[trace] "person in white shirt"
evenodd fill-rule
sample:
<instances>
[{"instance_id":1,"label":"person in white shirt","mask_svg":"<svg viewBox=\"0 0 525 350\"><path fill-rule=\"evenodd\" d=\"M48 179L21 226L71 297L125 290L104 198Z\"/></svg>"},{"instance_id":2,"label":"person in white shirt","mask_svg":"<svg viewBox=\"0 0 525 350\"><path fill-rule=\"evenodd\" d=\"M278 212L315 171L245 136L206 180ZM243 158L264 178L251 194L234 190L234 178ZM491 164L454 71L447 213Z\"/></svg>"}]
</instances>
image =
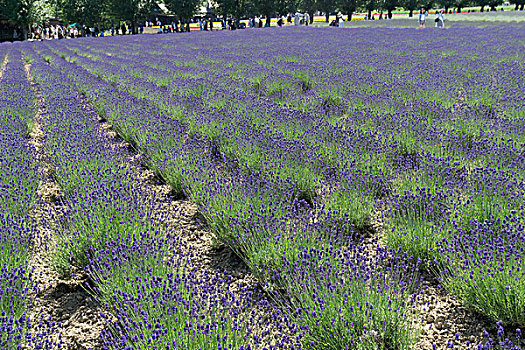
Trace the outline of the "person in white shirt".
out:
<instances>
[{"instance_id":1,"label":"person in white shirt","mask_svg":"<svg viewBox=\"0 0 525 350\"><path fill-rule=\"evenodd\" d=\"M426 16L425 11L422 7L418 18L418 22L421 30L425 28L425 22Z\"/></svg>"},{"instance_id":2,"label":"person in white shirt","mask_svg":"<svg viewBox=\"0 0 525 350\"><path fill-rule=\"evenodd\" d=\"M339 28L344 28L344 24L345 24L343 16L341 12L338 12L337 16L336 16L338 20L338 24Z\"/></svg>"}]
</instances>

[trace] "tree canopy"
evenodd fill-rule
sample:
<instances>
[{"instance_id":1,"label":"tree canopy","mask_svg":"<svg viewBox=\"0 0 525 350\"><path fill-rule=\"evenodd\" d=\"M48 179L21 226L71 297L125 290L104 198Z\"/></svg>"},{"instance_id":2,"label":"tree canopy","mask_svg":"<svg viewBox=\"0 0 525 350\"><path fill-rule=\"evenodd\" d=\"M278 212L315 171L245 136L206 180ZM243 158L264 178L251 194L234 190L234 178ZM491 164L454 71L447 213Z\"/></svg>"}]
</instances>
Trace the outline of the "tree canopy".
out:
<instances>
[{"instance_id":1,"label":"tree canopy","mask_svg":"<svg viewBox=\"0 0 525 350\"><path fill-rule=\"evenodd\" d=\"M57 17L68 23L79 23L90 25L97 23L127 21L134 25L138 22L150 18L160 2L164 3L169 11L180 19L187 20L195 16L199 8L207 0L0 0L0 20L6 21L19 26L27 26L34 22L40 22L49 17ZM486 9L494 10L498 6L502 4L503 0L215 0L215 11L219 16L239 18L245 16L252 16L256 14L269 15L293 13L297 11L308 12L313 20L313 13L317 11L327 14L340 11L349 17L357 11L365 11L370 13L375 10L385 11L390 18L394 10L403 8L412 16L413 12L421 8L440 7L448 10L453 8L459 10L468 6L481 6L482 11ZM516 8L524 6L525 0L515 0Z\"/></svg>"},{"instance_id":2,"label":"tree canopy","mask_svg":"<svg viewBox=\"0 0 525 350\"><path fill-rule=\"evenodd\" d=\"M197 11L202 2L201 0L165 0L164 2L169 10L178 17L185 20L193 17ZM239 0L236 2L240 2Z\"/></svg>"}]
</instances>

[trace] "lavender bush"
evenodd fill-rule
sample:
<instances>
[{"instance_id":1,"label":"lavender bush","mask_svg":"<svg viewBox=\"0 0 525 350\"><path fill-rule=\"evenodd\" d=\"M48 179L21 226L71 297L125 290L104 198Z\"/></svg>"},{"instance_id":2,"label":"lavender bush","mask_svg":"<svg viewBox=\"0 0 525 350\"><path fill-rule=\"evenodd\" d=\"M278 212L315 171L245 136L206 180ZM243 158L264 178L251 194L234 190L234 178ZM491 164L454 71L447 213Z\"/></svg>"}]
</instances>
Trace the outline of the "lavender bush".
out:
<instances>
[{"instance_id":1,"label":"lavender bush","mask_svg":"<svg viewBox=\"0 0 525 350\"><path fill-rule=\"evenodd\" d=\"M218 243L226 245L245 261L284 314L297 325L290 328L306 348L355 349L413 348L418 336L408 317L420 270L426 269L464 304L506 327L522 327L525 313L523 293L523 113L525 109L522 43L525 39L515 28L494 26L489 29L456 28L441 32L377 28L347 30L284 28L253 35L250 31L230 33L123 38L85 39L24 46L35 61L35 75L53 104L49 127L53 130L48 146L57 167L57 178L68 197L68 238L64 240L62 265L88 266L104 303L123 305L114 311L118 320L106 335L125 348L136 342L176 348L192 339L194 347L222 347L223 338L210 339L211 330L228 334L234 348L257 344L250 331L241 335L239 319L212 323L225 312L236 313L238 300L228 294L217 308L201 302L202 293L220 300L216 286L201 282L179 258L162 263L163 247L178 244L149 220L148 205L134 189L119 154L108 149L95 138L96 130L73 97L78 93L142 155L145 163L171 186L175 195L196 201ZM176 328L173 320L192 319L205 318L194 338L189 336L193 328ZM173 283L178 298L156 292ZM380 228L381 237L373 244L366 240ZM180 309L194 298L195 309ZM121 267L111 260L114 256L124 259ZM155 305L154 294L164 302ZM173 313L161 312L166 305ZM141 291L144 284L152 293Z\"/></svg>"}]
</instances>

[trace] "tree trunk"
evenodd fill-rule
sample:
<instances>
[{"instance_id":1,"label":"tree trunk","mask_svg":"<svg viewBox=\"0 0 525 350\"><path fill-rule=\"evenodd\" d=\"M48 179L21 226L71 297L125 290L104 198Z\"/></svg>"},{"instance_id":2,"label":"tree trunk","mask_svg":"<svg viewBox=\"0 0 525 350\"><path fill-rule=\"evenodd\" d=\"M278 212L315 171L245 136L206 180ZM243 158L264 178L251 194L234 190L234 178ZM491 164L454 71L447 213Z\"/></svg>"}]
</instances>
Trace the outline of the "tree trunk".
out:
<instances>
[{"instance_id":1,"label":"tree trunk","mask_svg":"<svg viewBox=\"0 0 525 350\"><path fill-rule=\"evenodd\" d=\"M410 9L409 12L409 17L413 17L413 9Z\"/></svg>"},{"instance_id":2,"label":"tree trunk","mask_svg":"<svg viewBox=\"0 0 525 350\"><path fill-rule=\"evenodd\" d=\"M367 15L367 17L370 21L371 17L371 14L372 10L368 10Z\"/></svg>"},{"instance_id":3,"label":"tree trunk","mask_svg":"<svg viewBox=\"0 0 525 350\"><path fill-rule=\"evenodd\" d=\"M445 14L447 14L449 9L448 5L447 7L446 5L444 9Z\"/></svg>"},{"instance_id":4,"label":"tree trunk","mask_svg":"<svg viewBox=\"0 0 525 350\"><path fill-rule=\"evenodd\" d=\"M326 12L325 17L326 24L327 23L329 23L329 12Z\"/></svg>"},{"instance_id":5,"label":"tree trunk","mask_svg":"<svg viewBox=\"0 0 525 350\"><path fill-rule=\"evenodd\" d=\"M461 7L458 7L456 13L459 13L460 15L461 11Z\"/></svg>"},{"instance_id":6,"label":"tree trunk","mask_svg":"<svg viewBox=\"0 0 525 350\"><path fill-rule=\"evenodd\" d=\"M486 5L482 5L480 9L480 12L483 13L484 11L484 6Z\"/></svg>"},{"instance_id":7,"label":"tree trunk","mask_svg":"<svg viewBox=\"0 0 525 350\"><path fill-rule=\"evenodd\" d=\"M392 10L390 9L388 9L387 15L389 19L392 19L393 14L392 16Z\"/></svg>"},{"instance_id":8,"label":"tree trunk","mask_svg":"<svg viewBox=\"0 0 525 350\"><path fill-rule=\"evenodd\" d=\"M523 11L525 8L525 4L521 4L520 10Z\"/></svg>"},{"instance_id":9,"label":"tree trunk","mask_svg":"<svg viewBox=\"0 0 525 350\"><path fill-rule=\"evenodd\" d=\"M496 11L496 7L494 5L490 5L490 11Z\"/></svg>"},{"instance_id":10,"label":"tree trunk","mask_svg":"<svg viewBox=\"0 0 525 350\"><path fill-rule=\"evenodd\" d=\"M310 24L313 24L314 22L314 12L310 12L309 14L310 18Z\"/></svg>"},{"instance_id":11,"label":"tree trunk","mask_svg":"<svg viewBox=\"0 0 525 350\"><path fill-rule=\"evenodd\" d=\"M352 17L353 11L351 12L349 12L347 18L348 21L351 21L352 19Z\"/></svg>"}]
</instances>

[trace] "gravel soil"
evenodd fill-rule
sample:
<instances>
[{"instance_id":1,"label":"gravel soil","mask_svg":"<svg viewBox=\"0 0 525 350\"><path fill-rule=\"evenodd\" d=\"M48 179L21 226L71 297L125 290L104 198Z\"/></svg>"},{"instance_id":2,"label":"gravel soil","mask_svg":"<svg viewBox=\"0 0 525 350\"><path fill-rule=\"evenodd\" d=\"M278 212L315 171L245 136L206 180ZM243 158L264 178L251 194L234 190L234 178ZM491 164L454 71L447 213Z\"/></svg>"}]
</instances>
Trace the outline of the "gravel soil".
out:
<instances>
[{"instance_id":1,"label":"gravel soil","mask_svg":"<svg viewBox=\"0 0 525 350\"><path fill-rule=\"evenodd\" d=\"M45 102L37 84L33 80L30 74L31 65L26 64L25 68L35 94L38 110L34 118L34 125L30 137L30 144L34 147L35 156L38 161L41 178L38 189L38 198L35 208L32 213L38 224L32 255L29 265L32 270L34 283L38 287L32 298L33 303L30 315L33 324L38 325L40 319L48 320L56 329L50 334L50 341L55 343L57 347L82 350L87 349L98 349L99 335L104 326L104 322L100 315L100 308L85 290L88 277L80 273L68 279L62 279L53 267L53 254L55 247L54 232L59 229L58 222L63 213L63 209L61 205L61 189L53 178L53 167L49 162L44 151L45 137Z\"/></svg>"},{"instance_id":2,"label":"gravel soil","mask_svg":"<svg viewBox=\"0 0 525 350\"><path fill-rule=\"evenodd\" d=\"M1 79L6 68L8 62L8 58L7 55L6 55L3 61L0 65L0 79Z\"/></svg>"},{"instance_id":3,"label":"gravel soil","mask_svg":"<svg viewBox=\"0 0 525 350\"><path fill-rule=\"evenodd\" d=\"M448 294L435 283L429 276L425 276L415 306L415 310L420 315L415 321L415 325L421 332L420 339L415 349L432 349L432 344L435 344L437 349L447 349L450 341L454 345L454 349L477 349L477 345L483 341L482 333L484 329L490 329L490 322L482 316L462 306L453 296Z\"/></svg>"},{"instance_id":4,"label":"gravel soil","mask_svg":"<svg viewBox=\"0 0 525 350\"><path fill-rule=\"evenodd\" d=\"M145 165L145 156L139 152L130 144L122 139L103 115L99 115L85 96L79 95L86 112L90 113L99 125L98 134L106 144L123 154L123 163L130 170L134 184L149 199L152 206L152 220L162 224L168 232L175 233L178 238L177 247L173 247L173 251L181 251L189 258L191 266L198 267L197 275L206 276L215 276L222 280L228 280L230 284L230 291L240 300L244 300L247 292L253 300L268 298L249 268L229 247L217 243L207 225L196 204L188 200L173 196L171 187L167 184ZM245 312L260 319L258 332L264 343L274 344L290 336L285 328L275 322L268 321L276 319L274 314L277 310L270 309L262 305L250 306Z\"/></svg>"},{"instance_id":5,"label":"gravel soil","mask_svg":"<svg viewBox=\"0 0 525 350\"><path fill-rule=\"evenodd\" d=\"M413 349L433 350L433 344L438 349L448 349L451 342L455 349L477 349L477 345L483 341L482 332L491 328L490 322L484 317L468 309L460 304L455 297L447 293L439 284L435 276L423 271L421 275L420 285L416 293L416 297L413 307L413 314L412 325L419 334L419 340ZM371 221L374 232L373 238L367 239L364 243L370 248L371 256L376 255L373 251L376 244L383 245L386 236L383 211L387 211L383 208L374 214Z\"/></svg>"}]
</instances>

